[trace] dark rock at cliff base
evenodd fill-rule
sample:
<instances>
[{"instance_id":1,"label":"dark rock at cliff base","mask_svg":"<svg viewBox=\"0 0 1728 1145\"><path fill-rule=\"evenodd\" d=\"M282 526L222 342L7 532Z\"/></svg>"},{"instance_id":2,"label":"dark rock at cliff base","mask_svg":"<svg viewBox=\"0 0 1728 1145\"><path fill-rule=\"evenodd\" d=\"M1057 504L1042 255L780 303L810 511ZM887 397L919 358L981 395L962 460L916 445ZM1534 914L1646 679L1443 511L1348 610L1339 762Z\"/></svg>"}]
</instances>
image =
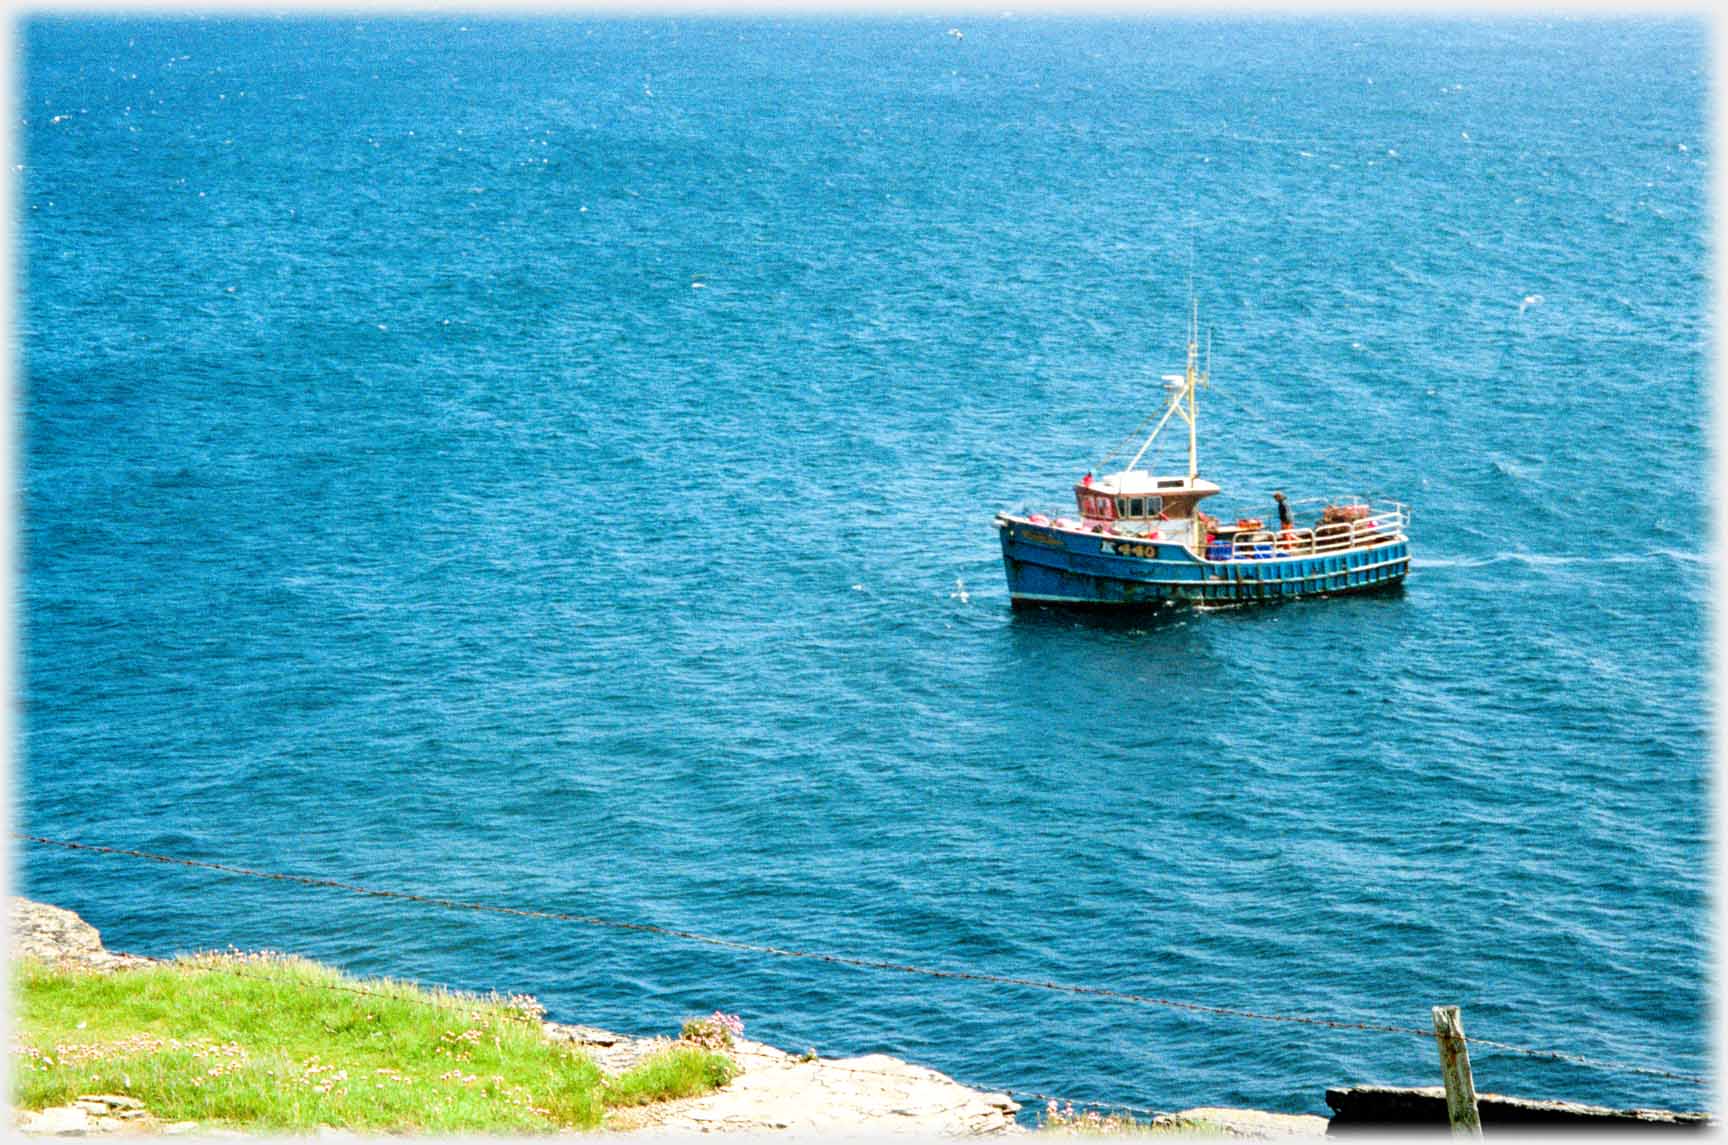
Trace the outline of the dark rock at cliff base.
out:
<instances>
[{"instance_id":1,"label":"dark rock at cliff base","mask_svg":"<svg viewBox=\"0 0 1728 1145\"><path fill-rule=\"evenodd\" d=\"M1713 1126L1709 1114L1650 1109L1615 1109L1568 1102L1518 1098L1489 1093L1478 1093L1478 1107L1483 1130L1497 1129L1663 1128L1700 1130ZM1331 1136L1360 1129L1445 1127L1448 1123L1444 1088L1440 1087L1361 1086L1327 1089L1326 1100L1334 1111L1329 1127Z\"/></svg>"}]
</instances>

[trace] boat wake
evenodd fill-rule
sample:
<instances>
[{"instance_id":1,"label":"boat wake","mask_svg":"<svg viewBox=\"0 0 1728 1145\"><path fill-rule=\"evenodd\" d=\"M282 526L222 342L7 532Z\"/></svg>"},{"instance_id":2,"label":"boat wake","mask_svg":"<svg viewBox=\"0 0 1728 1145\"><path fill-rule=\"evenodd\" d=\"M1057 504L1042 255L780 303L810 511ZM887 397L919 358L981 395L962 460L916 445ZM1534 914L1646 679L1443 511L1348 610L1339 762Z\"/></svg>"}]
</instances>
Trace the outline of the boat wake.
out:
<instances>
[{"instance_id":1,"label":"boat wake","mask_svg":"<svg viewBox=\"0 0 1728 1145\"><path fill-rule=\"evenodd\" d=\"M1602 556L1583 554L1512 552L1482 557L1423 556L1412 560L1412 570L1439 568L1475 569L1505 563L1545 569L1611 565L1620 566L1668 563L1701 566L1708 562L1708 554L1661 548L1638 553L1619 553Z\"/></svg>"}]
</instances>

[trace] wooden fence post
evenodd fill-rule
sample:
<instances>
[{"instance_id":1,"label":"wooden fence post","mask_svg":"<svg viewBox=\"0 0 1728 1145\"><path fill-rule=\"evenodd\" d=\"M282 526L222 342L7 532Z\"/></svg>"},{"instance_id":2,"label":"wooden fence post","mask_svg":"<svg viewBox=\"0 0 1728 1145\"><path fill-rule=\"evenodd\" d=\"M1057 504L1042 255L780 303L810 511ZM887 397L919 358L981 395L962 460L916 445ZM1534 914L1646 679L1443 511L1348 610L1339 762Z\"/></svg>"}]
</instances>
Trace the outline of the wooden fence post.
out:
<instances>
[{"instance_id":1,"label":"wooden fence post","mask_svg":"<svg viewBox=\"0 0 1728 1145\"><path fill-rule=\"evenodd\" d=\"M1462 1027L1460 1008L1456 1006L1436 1006L1432 1008L1433 1023L1443 1074L1448 1116L1454 1137L1481 1139L1482 1133L1476 1096Z\"/></svg>"}]
</instances>

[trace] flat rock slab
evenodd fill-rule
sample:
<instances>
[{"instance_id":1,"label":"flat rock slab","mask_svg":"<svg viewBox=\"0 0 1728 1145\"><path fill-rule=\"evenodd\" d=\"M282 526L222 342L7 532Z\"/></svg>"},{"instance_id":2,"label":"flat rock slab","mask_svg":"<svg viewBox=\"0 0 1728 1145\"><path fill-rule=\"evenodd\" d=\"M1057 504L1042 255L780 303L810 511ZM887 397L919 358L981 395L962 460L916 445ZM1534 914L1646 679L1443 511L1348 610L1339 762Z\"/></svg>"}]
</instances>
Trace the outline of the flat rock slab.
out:
<instances>
[{"instance_id":1,"label":"flat rock slab","mask_svg":"<svg viewBox=\"0 0 1728 1145\"><path fill-rule=\"evenodd\" d=\"M936 1071L880 1054L843 1059L804 1060L760 1043L740 1042L733 1053L741 1072L726 1088L705 1096L615 1112L608 1120L609 1128L672 1134L727 1132L876 1136L898 1132L929 1136L968 1136L1022 1131L1014 1116L1020 1107L1008 1095L988 1093L966 1087Z\"/></svg>"},{"instance_id":2,"label":"flat rock slab","mask_svg":"<svg viewBox=\"0 0 1728 1145\"><path fill-rule=\"evenodd\" d=\"M548 1022L542 1022L542 1031L550 1040L568 1042L578 1047L606 1073L617 1074L627 1071L645 1058L674 1044L671 1039L658 1037L636 1037L589 1026Z\"/></svg>"},{"instance_id":3,"label":"flat rock slab","mask_svg":"<svg viewBox=\"0 0 1728 1145\"><path fill-rule=\"evenodd\" d=\"M13 957L30 956L61 964L75 964L103 970L109 970L150 964L150 959L110 952L102 944L99 932L73 912L11 895L10 904L10 920Z\"/></svg>"},{"instance_id":4,"label":"flat rock slab","mask_svg":"<svg viewBox=\"0 0 1728 1145\"><path fill-rule=\"evenodd\" d=\"M75 1107L53 1107L29 1115L18 1123L19 1130L26 1134L49 1136L83 1136L92 1131L91 1118L86 1110Z\"/></svg>"},{"instance_id":5,"label":"flat rock slab","mask_svg":"<svg viewBox=\"0 0 1728 1145\"><path fill-rule=\"evenodd\" d=\"M879 1054L847 1059L805 1059L763 1043L738 1038L730 1052L740 1072L724 1089L699 1097L615 1111L607 1117L608 1128L623 1131L646 1130L670 1134L724 1132L918 1133L930 1136L1020 1132L1014 1115L1020 1107L1008 1095L986 1093L960 1084L936 1071ZM544 1022L545 1036L580 1047L607 1073L622 1073L652 1054L676 1044L672 1039L624 1035L594 1027Z\"/></svg>"},{"instance_id":6,"label":"flat rock slab","mask_svg":"<svg viewBox=\"0 0 1728 1145\"><path fill-rule=\"evenodd\" d=\"M120 1114L94 1113L86 1102L73 1105L53 1107L39 1111L14 1111L13 1127L20 1135L35 1137L133 1136L155 1133L160 1126L142 1110L127 1110Z\"/></svg>"},{"instance_id":7,"label":"flat rock slab","mask_svg":"<svg viewBox=\"0 0 1728 1145\"><path fill-rule=\"evenodd\" d=\"M1254 1110L1217 1107L1198 1107L1171 1114L1161 1115L1154 1120L1154 1126L1174 1131L1200 1135L1219 1135L1254 1140L1275 1140L1313 1138L1323 1138L1327 1133L1328 1119L1319 1116L1282 1114Z\"/></svg>"}]
</instances>

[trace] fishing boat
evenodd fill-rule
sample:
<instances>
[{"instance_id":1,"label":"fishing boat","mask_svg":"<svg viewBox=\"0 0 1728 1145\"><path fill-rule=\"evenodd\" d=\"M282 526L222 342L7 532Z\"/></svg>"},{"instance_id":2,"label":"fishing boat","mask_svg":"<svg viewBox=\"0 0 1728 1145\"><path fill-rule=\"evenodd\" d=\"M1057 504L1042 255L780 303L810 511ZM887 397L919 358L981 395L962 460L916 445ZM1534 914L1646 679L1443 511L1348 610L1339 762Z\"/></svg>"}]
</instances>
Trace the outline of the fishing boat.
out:
<instances>
[{"instance_id":1,"label":"fishing boat","mask_svg":"<svg viewBox=\"0 0 1728 1145\"><path fill-rule=\"evenodd\" d=\"M1198 390L1210 381L1210 350L1204 371L1199 366L1198 307L1192 307L1185 373L1165 376L1168 397L1162 416L1123 470L1094 477L1089 471L1074 487L1078 517L999 513L996 520L1013 605L1132 606L1180 604L1205 608L1384 589L1401 583L1409 572L1408 506L1395 501L1343 496L1286 499L1281 491L1272 495L1278 518L1270 527L1262 518L1243 516L1226 522L1205 512L1200 504L1223 490L1200 476L1198 461ZM1188 461L1186 474L1159 475L1137 468L1172 417L1187 423Z\"/></svg>"}]
</instances>

